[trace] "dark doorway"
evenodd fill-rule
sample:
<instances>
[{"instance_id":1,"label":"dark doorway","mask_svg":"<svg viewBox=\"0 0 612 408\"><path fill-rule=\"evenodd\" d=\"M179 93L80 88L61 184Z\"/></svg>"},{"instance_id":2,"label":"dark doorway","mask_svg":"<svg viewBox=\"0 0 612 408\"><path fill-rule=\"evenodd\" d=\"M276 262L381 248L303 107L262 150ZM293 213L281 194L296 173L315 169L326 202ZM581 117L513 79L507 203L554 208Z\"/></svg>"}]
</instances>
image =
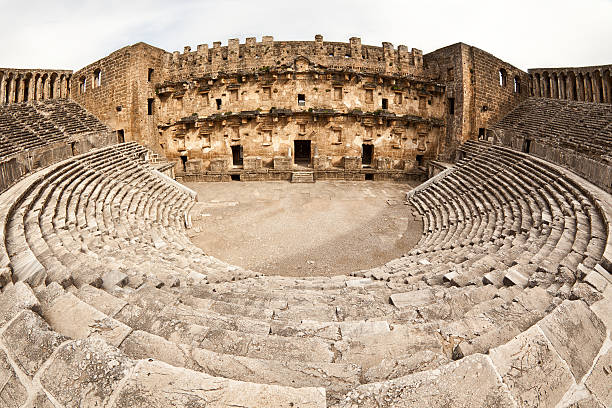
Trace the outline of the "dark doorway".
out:
<instances>
[{"instance_id":1,"label":"dark doorway","mask_svg":"<svg viewBox=\"0 0 612 408\"><path fill-rule=\"evenodd\" d=\"M78 142L70 142L71 150L73 156L79 154L77 143Z\"/></svg>"},{"instance_id":2,"label":"dark doorway","mask_svg":"<svg viewBox=\"0 0 612 408\"><path fill-rule=\"evenodd\" d=\"M479 128L478 139L481 140L486 140L486 133L485 128Z\"/></svg>"},{"instance_id":3,"label":"dark doorway","mask_svg":"<svg viewBox=\"0 0 612 408\"><path fill-rule=\"evenodd\" d=\"M371 166L372 162L374 145L370 144L362 144L362 165L365 166Z\"/></svg>"},{"instance_id":4,"label":"dark doorway","mask_svg":"<svg viewBox=\"0 0 612 408\"><path fill-rule=\"evenodd\" d=\"M186 157L188 156L180 156L181 161L183 169L183 172L187 172L187 166L186 166L188 158Z\"/></svg>"},{"instance_id":5,"label":"dark doorway","mask_svg":"<svg viewBox=\"0 0 612 408\"><path fill-rule=\"evenodd\" d=\"M117 131L117 135L118 143L125 143L125 141L124 130L122 129L118 130Z\"/></svg>"},{"instance_id":6,"label":"dark doorway","mask_svg":"<svg viewBox=\"0 0 612 408\"><path fill-rule=\"evenodd\" d=\"M368 181L373 181L374 179L374 174L365 174L365 180Z\"/></svg>"},{"instance_id":7,"label":"dark doorway","mask_svg":"<svg viewBox=\"0 0 612 408\"><path fill-rule=\"evenodd\" d=\"M311 140L294 140L295 160L295 164L306 165L310 165L311 155Z\"/></svg>"},{"instance_id":8,"label":"dark doorway","mask_svg":"<svg viewBox=\"0 0 612 408\"><path fill-rule=\"evenodd\" d=\"M423 166L423 155L416 155L416 158L417 166Z\"/></svg>"},{"instance_id":9,"label":"dark doorway","mask_svg":"<svg viewBox=\"0 0 612 408\"><path fill-rule=\"evenodd\" d=\"M524 153L528 153L530 152L530 148L531 140L529 139L525 139L523 143L523 147L522 150Z\"/></svg>"},{"instance_id":10,"label":"dark doorway","mask_svg":"<svg viewBox=\"0 0 612 408\"><path fill-rule=\"evenodd\" d=\"M241 181L241 177L240 174L232 174L231 176L231 180L234 181Z\"/></svg>"},{"instance_id":11,"label":"dark doorway","mask_svg":"<svg viewBox=\"0 0 612 408\"><path fill-rule=\"evenodd\" d=\"M233 165L236 166L242 166L243 164L243 150L242 145L233 145L235 146L231 146L232 152L232 157Z\"/></svg>"}]
</instances>

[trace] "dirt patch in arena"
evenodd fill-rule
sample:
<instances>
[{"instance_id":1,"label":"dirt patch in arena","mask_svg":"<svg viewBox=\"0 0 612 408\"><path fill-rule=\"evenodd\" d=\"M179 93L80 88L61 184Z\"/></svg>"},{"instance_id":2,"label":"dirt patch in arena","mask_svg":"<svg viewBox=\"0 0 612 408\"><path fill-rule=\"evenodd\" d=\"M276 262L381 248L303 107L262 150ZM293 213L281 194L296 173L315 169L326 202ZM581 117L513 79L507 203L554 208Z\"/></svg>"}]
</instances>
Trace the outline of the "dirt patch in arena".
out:
<instances>
[{"instance_id":1,"label":"dirt patch in arena","mask_svg":"<svg viewBox=\"0 0 612 408\"><path fill-rule=\"evenodd\" d=\"M198 193L198 201L192 211L193 228L189 231L192 241L207 253L226 262L269 275L298 276L330 276L378 266L407 252L419 241L422 231L421 218L412 207L404 203L405 192L418 183L319 181L313 184L295 184L281 182L185 183Z\"/></svg>"}]
</instances>

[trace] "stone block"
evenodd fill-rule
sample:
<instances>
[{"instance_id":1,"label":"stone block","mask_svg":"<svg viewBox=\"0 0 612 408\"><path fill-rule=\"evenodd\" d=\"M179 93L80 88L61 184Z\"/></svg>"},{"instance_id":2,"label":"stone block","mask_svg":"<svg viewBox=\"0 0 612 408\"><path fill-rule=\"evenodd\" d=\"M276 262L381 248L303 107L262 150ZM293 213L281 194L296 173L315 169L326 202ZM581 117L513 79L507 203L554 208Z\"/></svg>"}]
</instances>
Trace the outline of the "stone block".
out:
<instances>
[{"instance_id":1,"label":"stone block","mask_svg":"<svg viewBox=\"0 0 612 408\"><path fill-rule=\"evenodd\" d=\"M515 406L513 401L502 385L489 358L483 355L474 355L429 371L420 372L384 382L361 385L347 395L336 407L341 408L350 408L354 407L369 408L449 407L485 407L508 408Z\"/></svg>"},{"instance_id":2,"label":"stone block","mask_svg":"<svg viewBox=\"0 0 612 408\"><path fill-rule=\"evenodd\" d=\"M566 300L547 316L541 320L538 324L561 358L567 362L577 382L581 381L592 365L606 337L606 328L602 321L596 316L584 302L578 300L574 301Z\"/></svg>"},{"instance_id":3,"label":"stone block","mask_svg":"<svg viewBox=\"0 0 612 408\"><path fill-rule=\"evenodd\" d=\"M13 285L8 286L0 295L0 328L18 314L21 310L28 309L38 312L40 311L40 304L30 287L22 282L18 282Z\"/></svg>"},{"instance_id":4,"label":"stone block","mask_svg":"<svg viewBox=\"0 0 612 408\"><path fill-rule=\"evenodd\" d=\"M506 344L490 350L489 353L492 361L503 381L508 387L513 397L520 406L555 406L563 397L565 393L574 383L573 377L564 361L560 358L537 326L533 326L528 330L522 333Z\"/></svg>"},{"instance_id":5,"label":"stone block","mask_svg":"<svg viewBox=\"0 0 612 408\"><path fill-rule=\"evenodd\" d=\"M0 389L0 402L4 408L20 408L26 401L28 397L27 391L23 384L19 380L4 351L0 350L0 383L2 386Z\"/></svg>"},{"instance_id":6,"label":"stone block","mask_svg":"<svg viewBox=\"0 0 612 408\"><path fill-rule=\"evenodd\" d=\"M602 354L598 359L592 371L587 378L585 383L588 388L604 406L608 407L612 406L612 348L609 348L606 353Z\"/></svg>"},{"instance_id":7,"label":"stone block","mask_svg":"<svg viewBox=\"0 0 612 408\"><path fill-rule=\"evenodd\" d=\"M58 346L68 339L51 330L47 323L37 314L29 310L24 310L6 328L2 335L2 341L6 346L12 359L23 372L28 376L33 377L43 364L51 355Z\"/></svg>"},{"instance_id":8,"label":"stone block","mask_svg":"<svg viewBox=\"0 0 612 408\"><path fill-rule=\"evenodd\" d=\"M126 376L135 364L123 355L119 350L108 345L105 341L98 337L93 337L88 339L66 343L58 349L51 362L40 375L40 382L46 392L52 396L66 408L99 407L106 406L113 391L117 389L121 380Z\"/></svg>"},{"instance_id":9,"label":"stone block","mask_svg":"<svg viewBox=\"0 0 612 408\"><path fill-rule=\"evenodd\" d=\"M114 407L119 408L131 408L135 406L146 406L152 408L209 406L230 407L263 407L278 408L282 407L321 408L326 407L326 393L324 388L307 387L303 388L292 388L273 385L250 383L230 380L225 378L214 377L201 373L171 366L161 362L141 361L118 395Z\"/></svg>"},{"instance_id":10,"label":"stone block","mask_svg":"<svg viewBox=\"0 0 612 408\"><path fill-rule=\"evenodd\" d=\"M393 305L399 308L413 307L417 307L427 305L434 302L435 298L433 290L429 289L425 289L423 290L418 290L409 292L392 294L390 297L390 300Z\"/></svg>"}]
</instances>

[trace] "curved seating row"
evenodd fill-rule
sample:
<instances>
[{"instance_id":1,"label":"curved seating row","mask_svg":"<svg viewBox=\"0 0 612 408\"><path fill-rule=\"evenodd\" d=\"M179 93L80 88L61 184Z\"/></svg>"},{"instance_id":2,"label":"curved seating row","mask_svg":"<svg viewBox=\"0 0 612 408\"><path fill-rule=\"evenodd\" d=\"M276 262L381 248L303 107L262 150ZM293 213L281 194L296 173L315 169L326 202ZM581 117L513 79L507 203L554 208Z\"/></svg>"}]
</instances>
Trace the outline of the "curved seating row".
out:
<instances>
[{"instance_id":1,"label":"curved seating row","mask_svg":"<svg viewBox=\"0 0 612 408\"><path fill-rule=\"evenodd\" d=\"M610 196L551 165L513 151L483 143L466 143L465 156L452 170L408 198L425 222L422 239L412 252L385 265L348 276L301 278L259 276L209 257L190 243L184 231L184 218L194 197L162 180L137 159L141 148L130 143L93 151L31 175L0 196L0 235L5 237L0 253L7 282L0 298L0 376L7 384L0 392L0 401L14 401L13 406L143 406L356 407L569 405L573 402L606 407L612 397L605 387L610 357L611 297L609 224L612 217Z\"/></svg>"}]
</instances>

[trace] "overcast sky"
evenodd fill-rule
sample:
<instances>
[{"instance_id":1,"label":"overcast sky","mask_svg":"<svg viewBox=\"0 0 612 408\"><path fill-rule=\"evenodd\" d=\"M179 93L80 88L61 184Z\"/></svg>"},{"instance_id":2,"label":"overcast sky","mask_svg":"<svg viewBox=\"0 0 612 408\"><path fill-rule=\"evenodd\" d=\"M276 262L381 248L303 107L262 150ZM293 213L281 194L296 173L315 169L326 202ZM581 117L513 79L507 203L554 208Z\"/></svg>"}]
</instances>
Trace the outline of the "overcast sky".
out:
<instances>
[{"instance_id":1,"label":"overcast sky","mask_svg":"<svg viewBox=\"0 0 612 408\"><path fill-rule=\"evenodd\" d=\"M259 42L262 35L272 35L277 40L313 40L316 34L323 34L324 40L347 42L351 36L361 37L363 44L380 45L384 41L420 49L425 53L458 42L474 45L522 69L538 67L577 66L612 64L612 0L503 1L489 0L467 1L380 1L287 0L283 1L189 0L28 0L22 1L0 0L1 16L0 67L78 69L126 45L142 41L169 51L180 50L187 44L194 49L197 44L221 41L224 46L230 38L256 37Z\"/></svg>"}]
</instances>

